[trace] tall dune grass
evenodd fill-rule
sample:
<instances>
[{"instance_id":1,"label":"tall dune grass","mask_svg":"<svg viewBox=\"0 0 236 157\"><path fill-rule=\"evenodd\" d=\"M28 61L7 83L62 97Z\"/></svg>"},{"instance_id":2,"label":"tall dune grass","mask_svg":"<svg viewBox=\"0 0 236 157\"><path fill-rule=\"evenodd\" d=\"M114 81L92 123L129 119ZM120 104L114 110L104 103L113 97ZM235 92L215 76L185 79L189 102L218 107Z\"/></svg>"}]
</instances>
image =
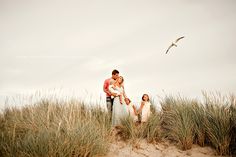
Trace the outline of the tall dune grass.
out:
<instances>
[{"instance_id":1,"label":"tall dune grass","mask_svg":"<svg viewBox=\"0 0 236 157\"><path fill-rule=\"evenodd\" d=\"M192 116L194 127L193 131L194 137L194 143L195 143L203 147L205 145L206 137L206 129L204 125L206 121L206 112L204 106L197 101L195 100L196 101L192 101L191 108Z\"/></svg>"},{"instance_id":2,"label":"tall dune grass","mask_svg":"<svg viewBox=\"0 0 236 157\"><path fill-rule=\"evenodd\" d=\"M109 143L113 138L111 136L111 116L99 106L89 106L77 100L57 101L49 99L43 99L37 103L19 108L6 108L3 113L0 113L0 156L24 156L28 157L35 156L48 156L52 157L57 156L94 156L105 155L109 149ZM204 93L204 103L198 100L179 97L168 96L160 101L162 111L152 110L152 114L146 123L136 125L130 117L124 117L121 121L120 132L119 136L126 140L136 141L140 139L145 139L149 142L158 142L163 139L167 139L178 144L184 150L191 149L193 144L197 144L201 146L209 145L213 147L219 155L225 155L236 154L236 97L232 95L228 96L223 96L219 94L212 94Z\"/></svg>"},{"instance_id":3,"label":"tall dune grass","mask_svg":"<svg viewBox=\"0 0 236 157\"><path fill-rule=\"evenodd\" d=\"M163 131L163 136L173 141L175 141L181 144L183 150L191 149L193 143L194 137L194 123L192 110L191 105L193 101L181 98L177 98L169 97L162 102L161 103L162 107L162 111L161 124Z\"/></svg>"},{"instance_id":4,"label":"tall dune grass","mask_svg":"<svg viewBox=\"0 0 236 157\"><path fill-rule=\"evenodd\" d=\"M223 96L218 93L210 93L212 94L203 93L205 101L202 103L196 100L189 100L184 98L176 97L167 97L161 102L162 108L161 125L164 138L165 137L180 144L183 150L190 149L193 143L197 143L201 146L204 146L206 142L210 145L214 147L219 155L225 155L230 154L230 144L235 147L233 134L235 138L235 133L233 129L235 125L235 119L232 118L235 116L235 96Z\"/></svg>"},{"instance_id":5,"label":"tall dune grass","mask_svg":"<svg viewBox=\"0 0 236 157\"><path fill-rule=\"evenodd\" d=\"M206 117L205 125L207 136L209 139L211 143L215 148L218 153L218 154L223 155L229 154L230 149L229 148L230 143L232 134L231 133L232 127L230 119L231 119L230 100L228 97L220 95L219 92L217 95L211 94L210 95L205 93L204 95L205 97Z\"/></svg>"},{"instance_id":6,"label":"tall dune grass","mask_svg":"<svg viewBox=\"0 0 236 157\"><path fill-rule=\"evenodd\" d=\"M132 140L144 138L147 139L148 142L158 142L160 139L160 118L159 114L155 114L157 113L151 115L146 123L140 124L138 125L134 123L133 119L129 116L122 118L121 121L122 126L121 129L121 135L123 139L132 139Z\"/></svg>"},{"instance_id":7,"label":"tall dune grass","mask_svg":"<svg viewBox=\"0 0 236 157\"><path fill-rule=\"evenodd\" d=\"M230 107L231 115L231 120L230 118L232 128L231 131L231 138L230 147L230 151L232 154L236 154L236 96L235 98L232 94L231 97Z\"/></svg>"},{"instance_id":8,"label":"tall dune grass","mask_svg":"<svg viewBox=\"0 0 236 157\"><path fill-rule=\"evenodd\" d=\"M154 142L155 143L160 141L161 140L161 136L160 121L160 114L154 110L154 113L153 111L150 117L149 117L147 122L142 125L142 137L147 139L149 143L150 142Z\"/></svg>"},{"instance_id":9,"label":"tall dune grass","mask_svg":"<svg viewBox=\"0 0 236 157\"><path fill-rule=\"evenodd\" d=\"M121 120L121 125L119 128L119 134L124 141L128 141L131 142L132 146L135 148L140 148L140 142L142 139L146 139L148 143L156 143L160 141L161 140L160 131L160 118L159 114L153 113L148 119L146 123L140 123L134 122L132 118L130 116L124 117Z\"/></svg>"},{"instance_id":10,"label":"tall dune grass","mask_svg":"<svg viewBox=\"0 0 236 157\"><path fill-rule=\"evenodd\" d=\"M130 140L135 140L139 138L140 138L140 132L141 130L136 128L135 124L133 120L130 116L126 116L126 117L121 118L121 125L120 130L122 139L127 140L132 139Z\"/></svg>"},{"instance_id":11,"label":"tall dune grass","mask_svg":"<svg viewBox=\"0 0 236 157\"><path fill-rule=\"evenodd\" d=\"M84 104L76 101L72 101L61 103L53 103L49 100L44 100L34 105L21 108L23 109L11 108L6 109L1 117L0 156L51 156L92 156L105 154L108 150L107 136L110 125L109 119L110 119L109 115L99 108L96 108L92 110L86 108Z\"/></svg>"}]
</instances>

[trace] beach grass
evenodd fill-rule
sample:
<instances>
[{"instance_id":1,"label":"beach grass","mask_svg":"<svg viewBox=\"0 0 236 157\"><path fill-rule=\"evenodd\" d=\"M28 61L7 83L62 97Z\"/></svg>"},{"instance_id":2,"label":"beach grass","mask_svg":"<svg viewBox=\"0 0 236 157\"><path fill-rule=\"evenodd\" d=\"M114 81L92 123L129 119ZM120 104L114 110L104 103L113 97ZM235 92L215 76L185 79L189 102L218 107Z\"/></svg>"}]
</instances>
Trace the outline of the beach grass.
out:
<instances>
[{"instance_id":1,"label":"beach grass","mask_svg":"<svg viewBox=\"0 0 236 157\"><path fill-rule=\"evenodd\" d=\"M71 99L64 101L54 100L43 98L35 103L26 105L22 107L13 107L5 108L0 115L0 156L24 156L28 157L35 156L57 157L62 156L101 156L107 154L109 150L110 143L113 139L111 133L114 128L111 127L111 116L99 105L90 105L75 99ZM195 99L190 99L178 96L166 96L160 101L161 107L160 111L152 109L152 113L147 122L139 124L134 122L132 118L128 116L121 119L121 125L119 128L119 135L123 141L136 141L145 139L151 143L157 143L163 140L168 140L176 144L180 149L185 150L191 149L194 143L203 146L212 146L218 155L231 155L236 153L236 97L233 95L222 95L218 93L203 93L204 101L200 101Z\"/></svg>"},{"instance_id":2,"label":"beach grass","mask_svg":"<svg viewBox=\"0 0 236 157\"><path fill-rule=\"evenodd\" d=\"M21 108L22 109L14 108L7 108L1 116L1 120L0 151L0 156L71 156L91 156L107 154L109 146L107 140L109 127L110 129L109 115L100 108L88 109L82 102L72 101L61 103L53 103L49 100L43 100L33 105Z\"/></svg>"},{"instance_id":3,"label":"beach grass","mask_svg":"<svg viewBox=\"0 0 236 157\"><path fill-rule=\"evenodd\" d=\"M167 97L161 102L162 108L161 126L163 131L162 135L163 137L176 142L181 145L182 149L184 150L191 149L192 147L193 142L194 138L194 122L192 108L192 103L196 103L194 101L178 97L178 98L171 97Z\"/></svg>"}]
</instances>

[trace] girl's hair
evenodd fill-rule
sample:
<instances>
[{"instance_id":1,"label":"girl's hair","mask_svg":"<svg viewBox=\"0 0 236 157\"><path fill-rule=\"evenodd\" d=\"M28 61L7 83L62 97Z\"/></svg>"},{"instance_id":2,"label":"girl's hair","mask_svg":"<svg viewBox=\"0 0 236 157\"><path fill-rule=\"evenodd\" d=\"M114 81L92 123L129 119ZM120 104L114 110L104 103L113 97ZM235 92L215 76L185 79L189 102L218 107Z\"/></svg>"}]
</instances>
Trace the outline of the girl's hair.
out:
<instances>
[{"instance_id":1,"label":"girl's hair","mask_svg":"<svg viewBox=\"0 0 236 157\"><path fill-rule=\"evenodd\" d=\"M128 100L131 104L131 100L129 98L125 98L125 100Z\"/></svg>"},{"instance_id":2,"label":"girl's hair","mask_svg":"<svg viewBox=\"0 0 236 157\"><path fill-rule=\"evenodd\" d=\"M149 98L148 94L143 94L142 99L144 102L144 96L147 96L148 98L147 102L148 100L149 102Z\"/></svg>"}]
</instances>

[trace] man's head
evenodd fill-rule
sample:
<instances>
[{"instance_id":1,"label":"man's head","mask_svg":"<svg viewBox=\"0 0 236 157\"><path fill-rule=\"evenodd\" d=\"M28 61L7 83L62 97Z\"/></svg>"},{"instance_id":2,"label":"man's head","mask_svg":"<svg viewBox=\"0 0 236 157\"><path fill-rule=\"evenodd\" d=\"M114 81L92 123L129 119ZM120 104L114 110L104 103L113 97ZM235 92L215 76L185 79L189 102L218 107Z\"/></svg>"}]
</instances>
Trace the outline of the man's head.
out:
<instances>
[{"instance_id":1,"label":"man's head","mask_svg":"<svg viewBox=\"0 0 236 157\"><path fill-rule=\"evenodd\" d=\"M112 79L116 80L119 76L119 71L115 69L115 70L112 71Z\"/></svg>"}]
</instances>

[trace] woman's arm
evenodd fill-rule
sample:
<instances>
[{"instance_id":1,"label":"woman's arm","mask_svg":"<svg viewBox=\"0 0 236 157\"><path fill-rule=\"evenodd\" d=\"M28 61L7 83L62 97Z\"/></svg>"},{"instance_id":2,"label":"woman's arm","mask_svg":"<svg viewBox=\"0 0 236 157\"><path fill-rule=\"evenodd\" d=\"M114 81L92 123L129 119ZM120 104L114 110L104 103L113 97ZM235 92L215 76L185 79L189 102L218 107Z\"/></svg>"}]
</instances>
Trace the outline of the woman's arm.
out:
<instances>
[{"instance_id":1,"label":"woman's arm","mask_svg":"<svg viewBox=\"0 0 236 157\"><path fill-rule=\"evenodd\" d=\"M125 92L125 89L123 84L122 83L123 93L124 98L128 98Z\"/></svg>"}]
</instances>

